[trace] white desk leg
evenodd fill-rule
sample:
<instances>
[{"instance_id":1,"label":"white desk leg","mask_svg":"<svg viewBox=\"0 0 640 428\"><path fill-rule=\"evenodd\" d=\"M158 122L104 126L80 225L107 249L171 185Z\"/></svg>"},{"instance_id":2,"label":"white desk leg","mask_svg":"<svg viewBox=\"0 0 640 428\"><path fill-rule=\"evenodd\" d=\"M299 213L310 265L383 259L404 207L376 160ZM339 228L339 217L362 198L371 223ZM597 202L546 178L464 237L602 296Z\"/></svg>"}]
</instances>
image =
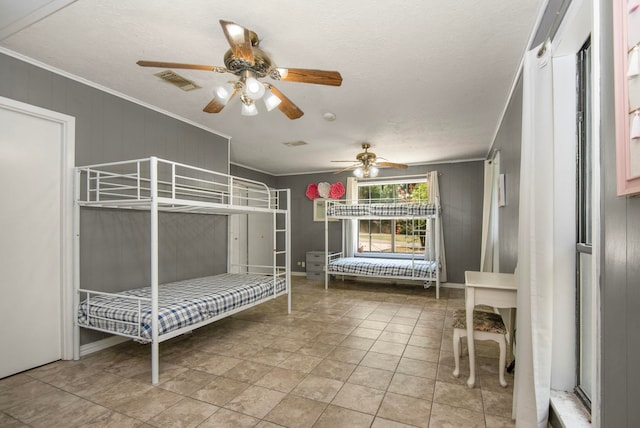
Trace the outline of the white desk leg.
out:
<instances>
[{"instance_id":1,"label":"white desk leg","mask_svg":"<svg viewBox=\"0 0 640 428\"><path fill-rule=\"evenodd\" d=\"M466 306L466 322L468 346L469 362L470 374L467 383L468 387L473 388L475 383L475 347L474 340L473 317L473 313L475 305L475 289L472 287L466 287L465 308Z\"/></svg>"}]
</instances>

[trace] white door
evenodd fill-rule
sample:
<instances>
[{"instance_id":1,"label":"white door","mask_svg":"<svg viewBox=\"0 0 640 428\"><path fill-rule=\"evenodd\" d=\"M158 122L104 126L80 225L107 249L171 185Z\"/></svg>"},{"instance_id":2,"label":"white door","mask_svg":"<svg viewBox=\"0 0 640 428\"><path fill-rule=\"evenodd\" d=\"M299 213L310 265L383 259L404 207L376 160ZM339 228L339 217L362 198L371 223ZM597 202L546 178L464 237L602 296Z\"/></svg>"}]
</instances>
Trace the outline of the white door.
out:
<instances>
[{"instance_id":1,"label":"white door","mask_svg":"<svg viewBox=\"0 0 640 428\"><path fill-rule=\"evenodd\" d=\"M65 205L68 200L68 148L65 141L65 123L42 116L43 110L37 108L38 114L7 106L7 99L0 99L0 198L2 205L0 212L0 306L0 378L62 358L64 349L63 334L70 329L63 320L70 293L68 286L68 237L63 233L69 233L67 217L72 208Z\"/></svg>"}]
</instances>

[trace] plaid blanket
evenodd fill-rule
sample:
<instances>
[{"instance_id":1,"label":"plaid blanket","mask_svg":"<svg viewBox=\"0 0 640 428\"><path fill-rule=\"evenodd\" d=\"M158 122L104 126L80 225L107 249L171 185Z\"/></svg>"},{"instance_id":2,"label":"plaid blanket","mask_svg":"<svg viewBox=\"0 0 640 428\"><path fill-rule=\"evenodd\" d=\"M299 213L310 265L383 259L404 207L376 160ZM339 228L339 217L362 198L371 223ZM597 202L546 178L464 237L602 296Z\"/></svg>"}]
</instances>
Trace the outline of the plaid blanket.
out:
<instances>
[{"instance_id":1,"label":"plaid blanket","mask_svg":"<svg viewBox=\"0 0 640 428\"><path fill-rule=\"evenodd\" d=\"M205 320L273 295L273 277L256 275L226 273L212 276L185 280L159 285L159 301L158 305L159 335ZM118 295L151 298L151 287L145 287L107 296L103 295L91 296L89 306L86 299L80 304L78 312L78 321L80 325L101 328L115 333L137 336L143 341L150 341L152 336L151 325L151 302L120 298ZM286 280L279 277L276 281L276 290L278 294L286 291ZM138 307L140 303L142 318L138 319L139 314Z\"/></svg>"},{"instance_id":2,"label":"plaid blanket","mask_svg":"<svg viewBox=\"0 0 640 428\"><path fill-rule=\"evenodd\" d=\"M420 278L427 278L435 276L435 269L437 265L434 261L398 259L370 258L360 257L352 257L348 258L343 258L330 261L328 268L328 272L332 274L345 274L382 277L386 276Z\"/></svg>"},{"instance_id":3,"label":"plaid blanket","mask_svg":"<svg viewBox=\"0 0 640 428\"><path fill-rule=\"evenodd\" d=\"M425 217L435 215L437 211L437 205L430 203L411 202L407 203L390 203L384 204L380 203L364 204L350 204L340 203L330 204L327 211L327 216L346 216L350 217L369 216L394 217L411 216Z\"/></svg>"}]
</instances>

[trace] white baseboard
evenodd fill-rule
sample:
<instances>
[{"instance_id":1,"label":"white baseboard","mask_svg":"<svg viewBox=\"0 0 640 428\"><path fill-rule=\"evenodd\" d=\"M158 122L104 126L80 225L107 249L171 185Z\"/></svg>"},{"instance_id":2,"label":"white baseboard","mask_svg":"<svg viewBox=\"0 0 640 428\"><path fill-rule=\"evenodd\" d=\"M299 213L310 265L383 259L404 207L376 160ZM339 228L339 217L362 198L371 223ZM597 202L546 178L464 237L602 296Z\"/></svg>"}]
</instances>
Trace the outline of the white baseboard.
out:
<instances>
[{"instance_id":1,"label":"white baseboard","mask_svg":"<svg viewBox=\"0 0 640 428\"><path fill-rule=\"evenodd\" d=\"M122 343L131 339L125 337L117 336L112 336L107 338L86 344L80 347L80 357L85 356L94 353Z\"/></svg>"}]
</instances>

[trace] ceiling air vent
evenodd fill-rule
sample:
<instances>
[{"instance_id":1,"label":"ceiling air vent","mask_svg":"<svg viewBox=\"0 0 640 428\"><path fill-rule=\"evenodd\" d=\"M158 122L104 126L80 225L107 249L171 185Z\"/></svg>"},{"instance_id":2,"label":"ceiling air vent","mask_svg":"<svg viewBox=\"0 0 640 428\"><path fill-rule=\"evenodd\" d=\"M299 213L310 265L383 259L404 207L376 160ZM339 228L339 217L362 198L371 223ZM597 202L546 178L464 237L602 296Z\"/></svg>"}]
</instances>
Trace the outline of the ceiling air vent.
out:
<instances>
[{"instance_id":1,"label":"ceiling air vent","mask_svg":"<svg viewBox=\"0 0 640 428\"><path fill-rule=\"evenodd\" d=\"M288 142L282 143L285 145L289 147L294 147L301 146L309 144L308 143L304 141L296 141L292 142Z\"/></svg>"},{"instance_id":2,"label":"ceiling air vent","mask_svg":"<svg viewBox=\"0 0 640 428\"><path fill-rule=\"evenodd\" d=\"M166 70L156 73L155 75L167 82L185 91L189 91L201 88L197 84L179 75L171 70Z\"/></svg>"}]
</instances>

